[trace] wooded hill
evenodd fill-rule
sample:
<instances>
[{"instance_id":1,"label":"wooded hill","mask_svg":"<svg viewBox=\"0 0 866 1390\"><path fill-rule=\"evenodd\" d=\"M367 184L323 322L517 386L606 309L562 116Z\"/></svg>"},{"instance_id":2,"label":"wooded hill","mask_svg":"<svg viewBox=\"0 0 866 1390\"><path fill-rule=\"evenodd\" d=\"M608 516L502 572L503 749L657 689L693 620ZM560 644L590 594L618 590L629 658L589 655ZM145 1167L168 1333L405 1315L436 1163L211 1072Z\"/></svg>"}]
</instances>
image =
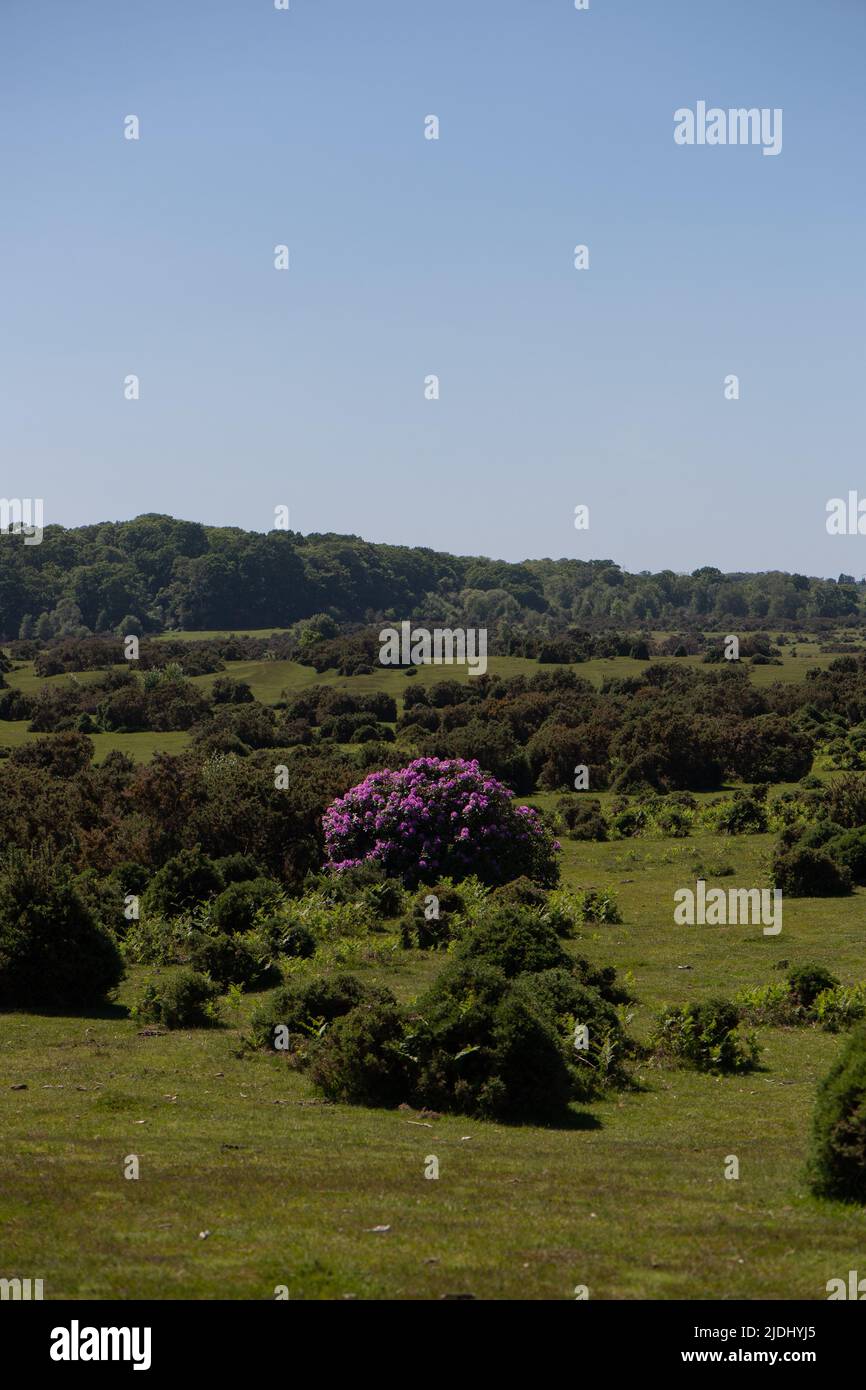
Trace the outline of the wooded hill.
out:
<instances>
[{"instance_id":1,"label":"wooded hill","mask_svg":"<svg viewBox=\"0 0 866 1390\"><path fill-rule=\"evenodd\" d=\"M287 627L302 619L325 614L338 625L403 619L458 624L506 624L514 631L541 635L559 633L574 624L584 628L783 627L828 623L854 626L866 620L866 582L843 574L836 581L786 573L728 574L707 566L683 576L672 571L628 573L611 560L545 559L516 563L364 541L360 537L275 531L264 534L146 514L126 522L107 522L76 528L46 526L41 544L25 545L22 535L0 535L0 638L73 636L96 632Z\"/></svg>"}]
</instances>

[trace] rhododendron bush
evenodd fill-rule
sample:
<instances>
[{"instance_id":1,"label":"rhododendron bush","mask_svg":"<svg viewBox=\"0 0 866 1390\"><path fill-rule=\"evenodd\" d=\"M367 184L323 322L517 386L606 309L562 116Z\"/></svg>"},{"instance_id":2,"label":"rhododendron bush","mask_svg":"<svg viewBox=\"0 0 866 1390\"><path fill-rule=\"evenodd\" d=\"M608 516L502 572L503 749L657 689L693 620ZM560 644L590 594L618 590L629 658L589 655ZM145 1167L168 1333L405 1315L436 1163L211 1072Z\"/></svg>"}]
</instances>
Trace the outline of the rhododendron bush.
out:
<instances>
[{"instance_id":1,"label":"rhododendron bush","mask_svg":"<svg viewBox=\"0 0 866 1390\"><path fill-rule=\"evenodd\" d=\"M401 876L406 883L430 882L445 874L456 880L474 873L486 883L499 884L524 875L551 887L558 880L557 844L536 810L514 804L512 792L495 778L482 772L476 760L419 758L400 770L384 770L371 774L330 806L323 820L327 858L332 869L338 872L366 862L379 864L389 876Z\"/></svg>"}]
</instances>

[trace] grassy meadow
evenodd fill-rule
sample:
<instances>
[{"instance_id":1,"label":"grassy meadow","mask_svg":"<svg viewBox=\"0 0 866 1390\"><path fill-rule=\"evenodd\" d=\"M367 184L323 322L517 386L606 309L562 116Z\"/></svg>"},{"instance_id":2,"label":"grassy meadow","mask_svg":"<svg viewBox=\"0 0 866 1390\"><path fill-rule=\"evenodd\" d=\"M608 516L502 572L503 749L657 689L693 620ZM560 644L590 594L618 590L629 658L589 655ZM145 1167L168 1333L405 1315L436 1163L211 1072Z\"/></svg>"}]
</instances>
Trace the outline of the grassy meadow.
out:
<instances>
[{"instance_id":1,"label":"grassy meadow","mask_svg":"<svg viewBox=\"0 0 866 1390\"><path fill-rule=\"evenodd\" d=\"M100 1017L0 1015L0 1202L5 1266L44 1276L49 1298L269 1298L284 1283L293 1298L428 1298L470 1293L479 1298L570 1298L575 1284L587 1284L592 1298L822 1298L826 1280L863 1262L864 1213L808 1197L802 1173L815 1087L840 1045L836 1036L805 1029L759 1029L765 1070L738 1078L643 1067L636 1090L574 1112L571 1127L506 1126L472 1120L327 1104L279 1058L244 1052L238 1042L257 995L248 995L222 1028L150 1035L118 1006ZM720 855L737 868L737 882L760 882L769 836L729 840L705 836L680 842L565 843L565 880L570 885L612 884L618 893L624 924L595 928L573 948L627 974L639 999L632 1028L640 1037L656 1007L772 980L779 960L820 959L847 981L862 976L866 897L786 904L782 935L765 939L758 928L672 926L672 892L686 881L693 857ZM440 966L434 955L403 951L386 931L371 949L345 948L350 968L410 1000ZM119 991L118 1005L133 1003L152 971L135 967ZM124 1159L132 1153L140 1159L140 1180L123 1179ZM739 1181L722 1176L729 1153L740 1159ZM425 1159L439 1157L440 1180L424 1179Z\"/></svg>"},{"instance_id":2,"label":"grassy meadow","mask_svg":"<svg viewBox=\"0 0 866 1390\"><path fill-rule=\"evenodd\" d=\"M840 1047L840 1037L812 1029L761 1028L762 1070L725 1078L641 1063L634 1089L572 1111L565 1126L505 1125L421 1112L367 1109L327 1103L279 1057L245 1050L242 1041L257 994L224 1005L222 1027L161 1033L126 1014L156 969L132 967L113 1004L94 1016L0 1013L0 1223L3 1270L45 1279L46 1298L269 1298L284 1284L292 1299L391 1298L570 1299L582 1283L592 1299L823 1299L827 1282L866 1260L866 1214L809 1196L803 1172L816 1085ZM848 983L866 976L866 889L845 898L785 900L782 935L764 938L759 927L674 926L672 894L706 864L708 884L765 885L773 835L720 836L707 833L683 839L563 841L563 885L615 889L623 924L587 927L568 948L619 970L637 998L630 1029L642 1039L657 1009L780 979L779 964L818 960ZM331 962L389 986L402 1002L413 999L441 967L441 955L401 949L392 921L372 938L333 947ZM282 690L337 679L288 662L232 663L229 673L250 683L258 699L275 700ZM156 748L178 751L185 734L96 735L97 758L118 746L145 760ZM804 642L782 667L755 667L755 680L800 679L807 666L824 663ZM408 680L396 671L351 679L352 689L403 690ZM643 666L621 658L576 668L594 681ZM490 668L508 674L537 669L533 662L492 658ZM10 745L29 737L22 726L4 724L0 739ZM7 679L29 690L37 678L20 666ZM139 1157L139 1180L123 1177L128 1155ZM739 1180L723 1177L728 1155L739 1157ZM439 1180L423 1176L429 1155L439 1158ZM443 671L430 668L413 679L438 680ZM712 877L721 865L731 865L736 877ZM306 961L297 972L320 973L321 965ZM557 798L540 795L526 799L541 807Z\"/></svg>"}]
</instances>

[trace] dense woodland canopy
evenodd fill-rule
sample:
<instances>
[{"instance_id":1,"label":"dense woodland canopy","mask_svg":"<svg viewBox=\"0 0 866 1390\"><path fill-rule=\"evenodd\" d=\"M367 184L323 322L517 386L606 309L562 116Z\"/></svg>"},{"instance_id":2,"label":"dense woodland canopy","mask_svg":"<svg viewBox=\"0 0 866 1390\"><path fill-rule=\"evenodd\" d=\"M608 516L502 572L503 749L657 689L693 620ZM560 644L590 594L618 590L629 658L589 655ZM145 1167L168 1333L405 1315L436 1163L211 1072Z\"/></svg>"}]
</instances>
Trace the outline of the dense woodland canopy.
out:
<instances>
[{"instance_id":1,"label":"dense woodland canopy","mask_svg":"<svg viewBox=\"0 0 866 1390\"><path fill-rule=\"evenodd\" d=\"M860 623L866 613L866 582L844 574L833 580L781 573L727 574L708 566L685 576L670 570L629 574L611 560L547 559L514 563L408 547L368 543L359 537L274 531L264 534L146 514L127 522L107 522L76 528L46 526L41 544L25 545L22 536L0 536L0 638L68 636L97 632L140 630L285 627L314 615L326 615L337 623L373 623L381 618L497 626L542 636L558 633L573 623L591 629L600 625L621 628L730 625L795 627L799 623Z\"/></svg>"}]
</instances>

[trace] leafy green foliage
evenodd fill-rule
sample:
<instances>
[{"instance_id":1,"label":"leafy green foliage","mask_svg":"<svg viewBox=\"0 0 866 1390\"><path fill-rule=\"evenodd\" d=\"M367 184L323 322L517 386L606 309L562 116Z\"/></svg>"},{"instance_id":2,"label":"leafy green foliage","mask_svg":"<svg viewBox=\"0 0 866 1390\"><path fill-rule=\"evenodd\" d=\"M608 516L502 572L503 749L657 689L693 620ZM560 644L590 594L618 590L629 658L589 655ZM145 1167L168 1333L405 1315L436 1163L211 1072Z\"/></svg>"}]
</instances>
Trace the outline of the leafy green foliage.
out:
<instances>
[{"instance_id":1,"label":"leafy green foliage","mask_svg":"<svg viewBox=\"0 0 866 1390\"><path fill-rule=\"evenodd\" d=\"M679 1007L669 1007L658 1016L647 1045L659 1058L691 1066L702 1071L726 1073L740 1073L752 1070L757 1064L759 1053L758 1045L751 1035L741 1036L738 1029L739 1011L737 1004L718 998Z\"/></svg>"},{"instance_id":2,"label":"leafy green foliage","mask_svg":"<svg viewBox=\"0 0 866 1390\"><path fill-rule=\"evenodd\" d=\"M191 910L204 901L220 893L223 887L222 877L212 860L203 853L199 846L181 851L169 859L150 881L143 897L142 907L149 913L170 918Z\"/></svg>"},{"instance_id":3,"label":"leafy green foliage","mask_svg":"<svg viewBox=\"0 0 866 1390\"><path fill-rule=\"evenodd\" d=\"M818 1195L853 1202L866 1203L866 1028L860 1027L849 1035L830 1071L819 1086L813 1121L810 1173L811 1186Z\"/></svg>"},{"instance_id":4,"label":"leafy green foliage","mask_svg":"<svg viewBox=\"0 0 866 1390\"><path fill-rule=\"evenodd\" d=\"M134 1009L135 1016L144 1021L149 1021L171 1029L187 1027L205 1027L214 1025L219 1020L217 1001L220 991L217 985L206 976L192 969L179 969L148 985Z\"/></svg>"},{"instance_id":5,"label":"leafy green foliage","mask_svg":"<svg viewBox=\"0 0 866 1390\"><path fill-rule=\"evenodd\" d=\"M9 1007L85 1009L102 1003L124 974L123 962L114 939L101 927L79 891L68 868L53 864L47 856L9 851L0 866L0 1006Z\"/></svg>"}]
</instances>

